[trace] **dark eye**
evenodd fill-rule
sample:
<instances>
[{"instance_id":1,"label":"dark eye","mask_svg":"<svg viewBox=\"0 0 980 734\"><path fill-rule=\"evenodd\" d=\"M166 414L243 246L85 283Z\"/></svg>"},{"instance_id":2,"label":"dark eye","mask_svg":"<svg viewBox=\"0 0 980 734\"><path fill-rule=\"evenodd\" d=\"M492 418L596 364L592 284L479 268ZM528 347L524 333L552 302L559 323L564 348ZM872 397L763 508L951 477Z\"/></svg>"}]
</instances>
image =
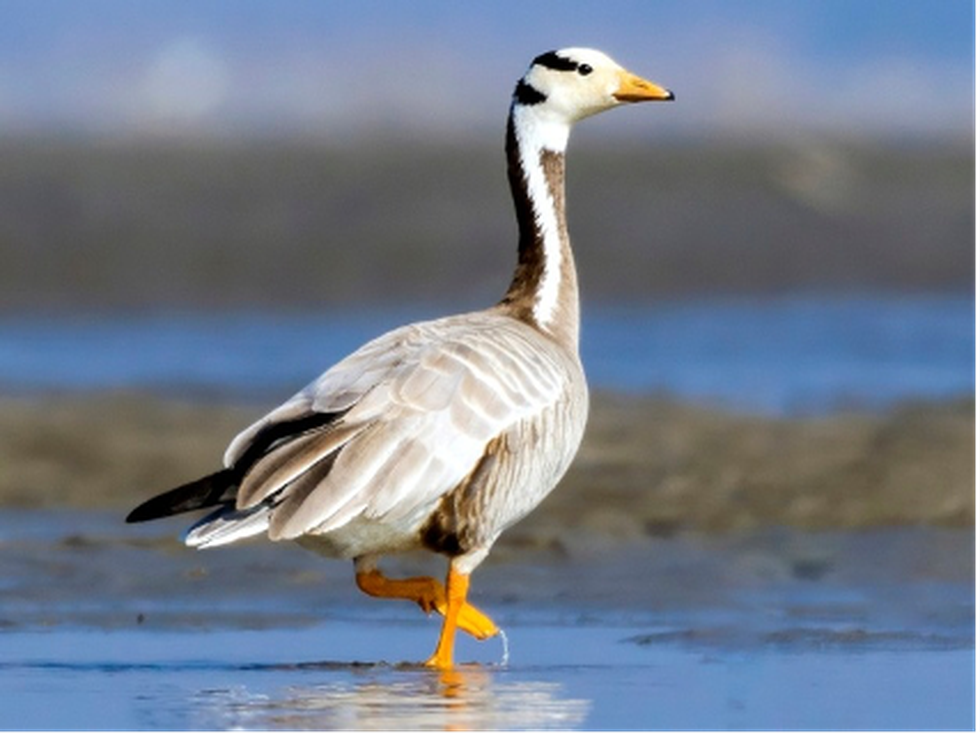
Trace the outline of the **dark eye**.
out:
<instances>
[{"instance_id":1,"label":"dark eye","mask_svg":"<svg viewBox=\"0 0 980 734\"><path fill-rule=\"evenodd\" d=\"M579 64L577 68L578 73L583 76L586 76L593 72L593 68L588 64Z\"/></svg>"}]
</instances>

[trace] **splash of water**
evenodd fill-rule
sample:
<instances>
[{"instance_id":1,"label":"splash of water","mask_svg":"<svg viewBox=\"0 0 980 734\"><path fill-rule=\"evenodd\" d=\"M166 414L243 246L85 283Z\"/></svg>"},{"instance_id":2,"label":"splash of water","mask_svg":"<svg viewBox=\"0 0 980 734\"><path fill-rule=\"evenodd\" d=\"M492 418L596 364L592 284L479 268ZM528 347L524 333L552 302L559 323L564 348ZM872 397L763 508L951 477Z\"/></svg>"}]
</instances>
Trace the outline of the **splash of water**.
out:
<instances>
[{"instance_id":1,"label":"splash of water","mask_svg":"<svg viewBox=\"0 0 980 734\"><path fill-rule=\"evenodd\" d=\"M510 653L509 646L509 641L505 631L501 628L499 628L499 634L502 645L502 655L499 667L505 668L508 666Z\"/></svg>"}]
</instances>

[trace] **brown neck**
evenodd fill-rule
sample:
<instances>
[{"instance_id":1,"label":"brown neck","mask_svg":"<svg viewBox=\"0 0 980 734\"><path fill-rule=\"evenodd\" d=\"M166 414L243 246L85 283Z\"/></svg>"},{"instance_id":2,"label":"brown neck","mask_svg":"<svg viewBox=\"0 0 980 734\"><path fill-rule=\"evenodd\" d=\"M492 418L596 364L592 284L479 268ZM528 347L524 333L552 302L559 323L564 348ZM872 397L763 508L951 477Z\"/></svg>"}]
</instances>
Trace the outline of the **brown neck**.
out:
<instances>
[{"instance_id":1,"label":"brown neck","mask_svg":"<svg viewBox=\"0 0 980 734\"><path fill-rule=\"evenodd\" d=\"M579 316L577 277L568 234L565 212L565 158L563 150L553 150L538 143L533 125L520 118L520 107L515 105L508 120L506 146L509 179L519 228L518 261L510 286L500 304L509 313L574 348L578 346Z\"/></svg>"}]
</instances>

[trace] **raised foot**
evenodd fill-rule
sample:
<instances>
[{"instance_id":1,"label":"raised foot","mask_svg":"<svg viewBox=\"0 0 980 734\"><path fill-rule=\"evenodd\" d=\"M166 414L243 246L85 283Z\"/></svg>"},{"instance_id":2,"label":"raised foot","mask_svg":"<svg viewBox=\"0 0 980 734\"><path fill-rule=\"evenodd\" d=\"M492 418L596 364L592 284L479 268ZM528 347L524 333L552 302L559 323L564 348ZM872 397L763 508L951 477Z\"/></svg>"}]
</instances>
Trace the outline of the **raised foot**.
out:
<instances>
[{"instance_id":1,"label":"raised foot","mask_svg":"<svg viewBox=\"0 0 980 734\"><path fill-rule=\"evenodd\" d=\"M388 579L379 571L374 570L356 574L357 586L368 595L380 598L397 598L415 601L425 613L438 612L442 617L446 615L448 608L446 592L442 583L432 577L417 577L406 579ZM489 617L473 605L464 602L459 611L455 625L477 639L484 640L499 634L499 629ZM428 667L451 668L451 662L447 665L430 664L436 655L425 663Z\"/></svg>"}]
</instances>

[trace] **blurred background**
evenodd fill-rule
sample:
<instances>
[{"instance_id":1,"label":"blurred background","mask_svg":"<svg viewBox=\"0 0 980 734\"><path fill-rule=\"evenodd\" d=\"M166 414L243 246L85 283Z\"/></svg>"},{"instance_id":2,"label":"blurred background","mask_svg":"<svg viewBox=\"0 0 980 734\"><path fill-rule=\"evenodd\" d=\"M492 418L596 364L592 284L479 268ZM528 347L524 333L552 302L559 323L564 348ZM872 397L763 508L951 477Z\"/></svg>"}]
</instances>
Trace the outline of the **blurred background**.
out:
<instances>
[{"instance_id":1,"label":"blurred background","mask_svg":"<svg viewBox=\"0 0 980 734\"><path fill-rule=\"evenodd\" d=\"M522 724L554 713L541 689L595 702L588 728L913 729L970 728L974 711L975 325L974 3L967 0L696 0L326 2L315 0L0 0L0 629L11 654L0 670L0 727L120 729L303 726L318 709L349 726L361 691L367 721L409 701L431 710L430 697L414 695L400 666L295 665L298 660L413 659L422 654L399 646L422 620L412 605L376 604L352 588L349 566L269 543L198 555L178 546L185 519L125 526L124 513L151 495L213 471L233 435L363 342L408 321L488 306L502 295L514 265L517 235L505 173L504 124L513 86L537 53L567 46L593 46L676 93L676 103L620 109L577 126L569 149L568 202L583 299L582 355L594 396L584 445L562 484L537 511L503 535L480 573L474 596L514 632L514 668L488 668L473 705L490 711L525 690ZM440 558L386 560L393 576L444 572ZM312 707L303 687L334 680L335 698ZM569 668L561 655L582 651L603 664ZM460 720L465 728L502 726L493 716ZM533 648L540 620L560 628ZM674 648L692 654L688 668L671 663ZM652 632L625 640L627 622ZM545 681L521 687L522 669ZM352 640L343 619L364 625Z\"/></svg>"},{"instance_id":2,"label":"blurred background","mask_svg":"<svg viewBox=\"0 0 980 734\"><path fill-rule=\"evenodd\" d=\"M515 238L501 148L509 92L533 55L555 46L588 45L605 49L625 65L676 90L676 105L637 108L589 121L576 130L570 157L570 215L587 303L787 292L973 291L973 4L964 0L828 0L819 2L684 0L651 2L349 3L249 0L41 1L2 0L0 10L0 307L8 311L337 306L378 302L478 306L498 297L510 274Z\"/></svg>"},{"instance_id":3,"label":"blurred background","mask_svg":"<svg viewBox=\"0 0 980 734\"><path fill-rule=\"evenodd\" d=\"M969 413L974 386L974 5L966 0L724 0L457 3L429 0L407 3L244 0L89 0L0 0L0 393L21 399L28 413L44 398L117 394L249 404L258 411L293 392L368 338L407 321L491 304L508 284L517 242L501 147L510 91L534 55L551 48L582 44L604 49L629 68L675 90L676 103L622 109L576 127L569 155L569 212L584 300L583 359L598 393L659 398L775 419L820 417L852 409L877 415L913 402L952 401ZM216 452L234 429L215 436Z\"/></svg>"}]
</instances>

